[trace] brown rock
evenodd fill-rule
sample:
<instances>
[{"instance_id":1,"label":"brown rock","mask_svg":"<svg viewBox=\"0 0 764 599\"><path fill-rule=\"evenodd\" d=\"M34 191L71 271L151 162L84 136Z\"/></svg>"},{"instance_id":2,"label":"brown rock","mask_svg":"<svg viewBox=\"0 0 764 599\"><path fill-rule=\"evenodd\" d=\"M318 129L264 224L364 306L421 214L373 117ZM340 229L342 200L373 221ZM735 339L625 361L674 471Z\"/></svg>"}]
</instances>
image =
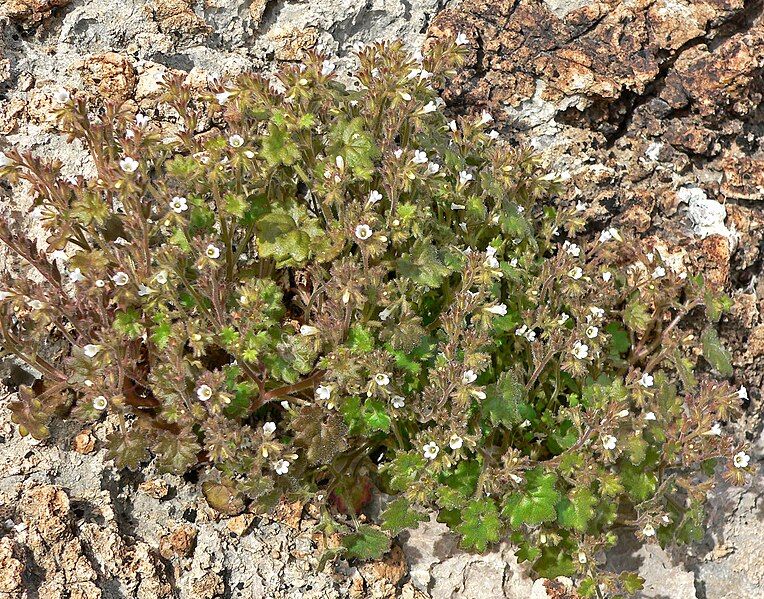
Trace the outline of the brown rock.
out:
<instances>
[{"instance_id":1,"label":"brown rock","mask_svg":"<svg viewBox=\"0 0 764 599\"><path fill-rule=\"evenodd\" d=\"M191 555L195 547L197 534L197 529L189 524L182 524L173 530L170 534L163 537L160 540L159 553L166 559L170 559L174 557L187 557Z\"/></svg>"},{"instance_id":2,"label":"brown rock","mask_svg":"<svg viewBox=\"0 0 764 599\"><path fill-rule=\"evenodd\" d=\"M226 525L229 530L238 536L241 536L248 530L255 518L254 514L249 514L245 513L227 520Z\"/></svg>"},{"instance_id":3,"label":"brown rock","mask_svg":"<svg viewBox=\"0 0 764 599\"><path fill-rule=\"evenodd\" d=\"M273 510L270 515L274 520L284 524L294 529L299 529L304 504L300 501L289 502L282 499Z\"/></svg>"},{"instance_id":4,"label":"brown rock","mask_svg":"<svg viewBox=\"0 0 764 599\"><path fill-rule=\"evenodd\" d=\"M146 9L156 22L159 28L163 33L174 34L180 37L196 36L200 34L205 35L211 33L211 28L202 17L198 16L192 9L192 2L185 0L155 0L146 6Z\"/></svg>"},{"instance_id":5,"label":"brown rock","mask_svg":"<svg viewBox=\"0 0 764 599\"><path fill-rule=\"evenodd\" d=\"M270 1L271 0L252 0L249 6L249 12L253 22L253 26L256 30L261 25L264 14Z\"/></svg>"},{"instance_id":6,"label":"brown rock","mask_svg":"<svg viewBox=\"0 0 764 599\"><path fill-rule=\"evenodd\" d=\"M13 20L21 23L27 27L35 27L51 15L55 9L68 5L71 0L6 0L5 4L0 9L0 13L3 13Z\"/></svg>"},{"instance_id":7,"label":"brown rock","mask_svg":"<svg viewBox=\"0 0 764 599\"><path fill-rule=\"evenodd\" d=\"M383 560L364 563L359 570L368 585L372 585L379 581L383 581L389 585L396 586L404 577L408 571L407 563L403 551L396 544L389 553Z\"/></svg>"},{"instance_id":8,"label":"brown rock","mask_svg":"<svg viewBox=\"0 0 764 599\"><path fill-rule=\"evenodd\" d=\"M756 358L764 355L764 325L759 325L751 331L747 341L746 348L747 357Z\"/></svg>"},{"instance_id":9,"label":"brown rock","mask_svg":"<svg viewBox=\"0 0 764 599\"><path fill-rule=\"evenodd\" d=\"M201 577L193 581L191 588L193 595L196 599L214 599L224 593L225 589L225 585L221 576L214 572L208 572Z\"/></svg>"},{"instance_id":10,"label":"brown rock","mask_svg":"<svg viewBox=\"0 0 764 599\"><path fill-rule=\"evenodd\" d=\"M23 564L20 560L21 554L21 550L10 537L0 538L0 595L22 592L22 575L25 569Z\"/></svg>"},{"instance_id":11,"label":"brown rock","mask_svg":"<svg viewBox=\"0 0 764 599\"><path fill-rule=\"evenodd\" d=\"M164 480L160 478L155 478L142 482L138 487L140 491L147 495L156 499L163 499L169 495L169 484Z\"/></svg>"},{"instance_id":12,"label":"brown rock","mask_svg":"<svg viewBox=\"0 0 764 599\"><path fill-rule=\"evenodd\" d=\"M72 447L77 453L86 454L92 453L95 449L96 441L95 437L90 429L85 429L74 437Z\"/></svg>"},{"instance_id":13,"label":"brown rock","mask_svg":"<svg viewBox=\"0 0 764 599\"><path fill-rule=\"evenodd\" d=\"M297 61L303 59L307 51L313 49L316 45L319 33L317 29L313 27L299 28L280 28L274 27L268 32L267 36L271 42L274 48L274 56L276 60L285 61Z\"/></svg>"},{"instance_id":14,"label":"brown rock","mask_svg":"<svg viewBox=\"0 0 764 599\"><path fill-rule=\"evenodd\" d=\"M128 58L114 52L105 53L88 56L79 66L79 71L87 92L94 101L112 100L118 102L123 102L133 96L136 85L136 76L134 67Z\"/></svg>"}]
</instances>

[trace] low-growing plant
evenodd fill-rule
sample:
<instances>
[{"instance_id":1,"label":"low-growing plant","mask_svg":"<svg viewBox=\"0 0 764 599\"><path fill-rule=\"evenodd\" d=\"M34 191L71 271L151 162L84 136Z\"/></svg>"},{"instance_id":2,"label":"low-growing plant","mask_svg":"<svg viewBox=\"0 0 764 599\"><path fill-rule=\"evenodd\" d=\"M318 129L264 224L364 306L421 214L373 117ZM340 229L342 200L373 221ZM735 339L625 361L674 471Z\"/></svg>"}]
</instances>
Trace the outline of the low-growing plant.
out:
<instances>
[{"instance_id":1,"label":"low-growing plant","mask_svg":"<svg viewBox=\"0 0 764 599\"><path fill-rule=\"evenodd\" d=\"M733 484L752 471L747 454L718 425L736 415L743 392L710 375L731 376L730 358L713 328L729 300L611 227L595 233L583 205L555 206L556 177L544 173L533 153L502 144L487 113L448 121L438 94L463 57L462 37L431 46L426 56L409 56L398 43L372 45L357 51L358 69L342 85L331 62L317 55L280 71L274 81L247 73L196 96L179 78L166 81L166 109L177 118L176 134L162 139L155 124L112 103L98 108L60 94L62 129L89 149L97 176L64 178L60 166L11 149L0 155L0 174L31 189L48 243L42 251L8 218L0 228L0 238L31 265L28 276L3 275L0 322L4 347L42 375L33 388L22 387L10 408L22 434L45 438L52 418L67 417L89 424L112 415L117 430L108 438L108 455L118 467L139 468L153 458L164 472L200 471L207 501L222 511L266 510L284 496L316 502L325 532L344 532L342 551L349 557L374 558L390 548L390 536L419 523L430 508L460 536L464 548L481 552L507 536L539 576L577 575L580 595L633 592L642 585L638 576L599 571L597 554L615 543L618 530L664 544L701 538L704 502L716 471ZM393 496L375 527L358 515L375 489Z\"/></svg>"}]
</instances>

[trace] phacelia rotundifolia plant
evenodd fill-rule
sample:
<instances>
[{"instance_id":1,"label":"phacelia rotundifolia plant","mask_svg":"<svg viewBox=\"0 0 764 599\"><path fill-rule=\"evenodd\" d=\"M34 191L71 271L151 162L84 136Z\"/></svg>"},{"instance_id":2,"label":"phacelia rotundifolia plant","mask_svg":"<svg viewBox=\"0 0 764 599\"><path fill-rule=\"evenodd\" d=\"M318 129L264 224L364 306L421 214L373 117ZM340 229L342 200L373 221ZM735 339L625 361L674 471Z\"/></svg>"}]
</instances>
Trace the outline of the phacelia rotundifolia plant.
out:
<instances>
[{"instance_id":1,"label":"phacelia rotundifolia plant","mask_svg":"<svg viewBox=\"0 0 764 599\"><path fill-rule=\"evenodd\" d=\"M731 376L730 358L713 328L728 303L697 278L667 264L660 253L647 253L618 230L587 227L585 205L555 206L556 178L544 174L532 153L500 143L489 113L449 120L438 95L462 57L463 36L412 58L396 43L361 48L348 86L339 83L332 63L316 55L279 73L275 81L244 74L199 97L177 80L166 81L166 110L177 116L177 134L163 138L149 119L112 104L96 109L61 93L58 115L64 131L91 151L96 177L61 177L60 167L10 149L1 155L0 174L31 189L48 242L44 251L26 239L11 215L0 228L0 239L26 260L30 272L2 278L1 322L3 347L39 372L41 381L20 391L10 408L22 434L44 439L52 418L65 417L89 424L108 417L116 424L107 448L117 467L140 468L153 459L159 469L179 473L198 469L209 503L230 514L250 506L264 511L284 496L315 501L324 517L323 530L345 532L341 553L366 559L388 550L391 536L418 523L429 508L461 536L464 548L480 551L508 536L540 576L576 575L581 595L632 592L642 584L636 575L599 572L595 555L615 542L617 529L660 543L695 540L702 534L704 501L715 471L732 483L742 483L752 467L747 454L720 430L719 422L735 417L743 393L710 375ZM393 496L376 526L359 522L358 512L376 489Z\"/></svg>"}]
</instances>

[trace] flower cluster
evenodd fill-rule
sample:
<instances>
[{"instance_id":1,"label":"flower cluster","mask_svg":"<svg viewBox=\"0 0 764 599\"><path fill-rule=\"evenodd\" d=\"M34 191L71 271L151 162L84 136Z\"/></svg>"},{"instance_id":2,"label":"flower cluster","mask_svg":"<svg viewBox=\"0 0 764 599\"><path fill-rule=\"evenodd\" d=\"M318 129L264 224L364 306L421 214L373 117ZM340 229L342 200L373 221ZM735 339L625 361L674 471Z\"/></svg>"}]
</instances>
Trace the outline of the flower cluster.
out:
<instances>
[{"instance_id":1,"label":"flower cluster","mask_svg":"<svg viewBox=\"0 0 764 599\"><path fill-rule=\"evenodd\" d=\"M618 593L638 588L638 578L597 571L595 555L613 542L615 526L664 543L695 538L705 496L697 477L711 477L715 465L731 483L742 483L753 467L744 449L722 433L722 423L735 416L743 393L711 376L732 377L731 363L712 326L729 304L695 277L674 271L659 252L646 252L615 227L598 232L586 219L587 205L560 206L551 201L559 184L530 152L503 145L488 113L446 118L438 92L462 60L469 40L462 34L411 57L396 43L359 47L351 85L340 84L333 63L317 55L279 72L277 85L250 73L215 84L206 95L196 96L179 78L166 82L166 101L177 121L169 138L156 120L108 103L96 115L78 98L60 94L58 116L66 133L89 148L98 172L95 178L62 177L60 167L11 149L0 155L0 175L31 187L48 240L45 252L20 234L17 222L0 223L0 238L36 273L0 282L1 343L43 377L43 384L21 389L11 408L21 433L45 438L51 418L62 415L87 423L112 416L117 430L108 439L108 454L119 467L138 468L152 458L167 472L199 470L206 499L223 512L234 513L249 503L264 510L284 496L313 497L331 521L323 530L344 530L347 556L369 557L387 550L391 535L422 520L422 509L435 509L468 548L480 551L507 535L539 575L577 574L584 597L601 587ZM398 497L381 516L381 528L356 523L373 488Z\"/></svg>"}]
</instances>

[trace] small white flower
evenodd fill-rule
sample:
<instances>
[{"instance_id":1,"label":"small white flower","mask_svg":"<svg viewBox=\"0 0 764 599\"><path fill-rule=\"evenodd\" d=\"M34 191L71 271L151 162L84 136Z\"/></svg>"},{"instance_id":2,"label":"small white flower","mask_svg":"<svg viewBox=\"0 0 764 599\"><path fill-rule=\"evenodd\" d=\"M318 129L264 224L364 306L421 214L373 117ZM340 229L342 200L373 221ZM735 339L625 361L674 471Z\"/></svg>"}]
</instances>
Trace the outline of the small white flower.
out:
<instances>
[{"instance_id":1,"label":"small white flower","mask_svg":"<svg viewBox=\"0 0 764 599\"><path fill-rule=\"evenodd\" d=\"M399 148L394 151L394 155L396 159L400 159L403 153L403 149Z\"/></svg>"},{"instance_id":2,"label":"small white flower","mask_svg":"<svg viewBox=\"0 0 764 599\"><path fill-rule=\"evenodd\" d=\"M579 563L583 564L587 563L587 559L586 555L582 552L579 552L578 555L578 559Z\"/></svg>"},{"instance_id":3,"label":"small white flower","mask_svg":"<svg viewBox=\"0 0 764 599\"><path fill-rule=\"evenodd\" d=\"M417 164L423 164L428 162L428 158L426 152L419 150L414 150L414 156L411 161L412 163Z\"/></svg>"},{"instance_id":4,"label":"small white flower","mask_svg":"<svg viewBox=\"0 0 764 599\"><path fill-rule=\"evenodd\" d=\"M605 312L602 308L595 306L591 306L590 309L591 314L596 318L600 318L604 317Z\"/></svg>"},{"instance_id":5,"label":"small white flower","mask_svg":"<svg viewBox=\"0 0 764 599\"><path fill-rule=\"evenodd\" d=\"M518 484L522 483L523 479L519 476L513 473L510 473L509 476L511 480L517 484Z\"/></svg>"},{"instance_id":6,"label":"small white flower","mask_svg":"<svg viewBox=\"0 0 764 599\"><path fill-rule=\"evenodd\" d=\"M1 292L0 290L0 301L3 301L14 295L10 292L2 290Z\"/></svg>"},{"instance_id":7,"label":"small white flower","mask_svg":"<svg viewBox=\"0 0 764 599\"><path fill-rule=\"evenodd\" d=\"M603 446L606 450L614 450L616 446L617 442L616 437L610 435L606 435L601 438Z\"/></svg>"},{"instance_id":8,"label":"small white flower","mask_svg":"<svg viewBox=\"0 0 764 599\"><path fill-rule=\"evenodd\" d=\"M219 93L215 94L215 97L217 101L220 105L225 105L229 99L232 94L228 91L224 91Z\"/></svg>"},{"instance_id":9,"label":"small white flower","mask_svg":"<svg viewBox=\"0 0 764 599\"><path fill-rule=\"evenodd\" d=\"M739 399L743 400L747 400L748 398L748 392L746 387L742 385L741 385L737 392L737 395Z\"/></svg>"},{"instance_id":10,"label":"small white flower","mask_svg":"<svg viewBox=\"0 0 764 599\"><path fill-rule=\"evenodd\" d=\"M70 100L70 93L64 89L60 89L54 93L53 98L57 103L64 104Z\"/></svg>"},{"instance_id":11,"label":"small white flower","mask_svg":"<svg viewBox=\"0 0 764 599\"><path fill-rule=\"evenodd\" d=\"M106 284L104 280L100 279L97 279L95 282L96 287L101 288L105 287Z\"/></svg>"},{"instance_id":12,"label":"small white flower","mask_svg":"<svg viewBox=\"0 0 764 599\"><path fill-rule=\"evenodd\" d=\"M154 290L146 285L144 284L139 284L138 286L138 290L137 294L142 297L149 295L154 292Z\"/></svg>"},{"instance_id":13,"label":"small white flower","mask_svg":"<svg viewBox=\"0 0 764 599\"><path fill-rule=\"evenodd\" d=\"M411 101L412 97L408 92L403 91L399 91L399 94L402 99L407 102Z\"/></svg>"},{"instance_id":14,"label":"small white flower","mask_svg":"<svg viewBox=\"0 0 764 599\"><path fill-rule=\"evenodd\" d=\"M420 111L421 114L428 114L436 111L438 106L437 106L436 102L432 101L429 101Z\"/></svg>"},{"instance_id":15,"label":"small white flower","mask_svg":"<svg viewBox=\"0 0 764 599\"><path fill-rule=\"evenodd\" d=\"M172 211L179 214L189 209L186 197L174 196L170 201L169 205Z\"/></svg>"},{"instance_id":16,"label":"small white flower","mask_svg":"<svg viewBox=\"0 0 764 599\"><path fill-rule=\"evenodd\" d=\"M457 46L461 46L467 44L469 40L465 34L461 32L459 32L455 39L455 43Z\"/></svg>"},{"instance_id":17,"label":"small white flower","mask_svg":"<svg viewBox=\"0 0 764 599\"><path fill-rule=\"evenodd\" d=\"M622 241L620 234L615 228L612 227L600 233L599 242L604 243L614 239L618 241Z\"/></svg>"},{"instance_id":18,"label":"small white flower","mask_svg":"<svg viewBox=\"0 0 764 599\"><path fill-rule=\"evenodd\" d=\"M468 182L473 180L473 175L464 170L459 172L459 183L462 185L466 185Z\"/></svg>"},{"instance_id":19,"label":"small white flower","mask_svg":"<svg viewBox=\"0 0 764 599\"><path fill-rule=\"evenodd\" d=\"M402 409L405 405L405 399L401 396L396 395L392 399L392 404L393 408L398 409Z\"/></svg>"},{"instance_id":20,"label":"small white flower","mask_svg":"<svg viewBox=\"0 0 764 599\"><path fill-rule=\"evenodd\" d=\"M620 418L624 418L630 415L630 413L628 409L625 409L620 411L615 415Z\"/></svg>"},{"instance_id":21,"label":"small white flower","mask_svg":"<svg viewBox=\"0 0 764 599\"><path fill-rule=\"evenodd\" d=\"M331 386L321 384L316 388L315 393L316 397L321 400L329 400L331 396L332 390Z\"/></svg>"},{"instance_id":22,"label":"small white flower","mask_svg":"<svg viewBox=\"0 0 764 599\"><path fill-rule=\"evenodd\" d=\"M161 285L166 284L168 279L168 276L166 271L162 270L155 275L155 281Z\"/></svg>"},{"instance_id":23,"label":"small white flower","mask_svg":"<svg viewBox=\"0 0 764 599\"><path fill-rule=\"evenodd\" d=\"M76 268L69 273L69 278L70 282L75 283L75 284L84 280L85 278L81 272L80 268Z\"/></svg>"},{"instance_id":24,"label":"small white flower","mask_svg":"<svg viewBox=\"0 0 764 599\"><path fill-rule=\"evenodd\" d=\"M407 80L411 80L418 77L420 75L421 71L420 69L411 69L407 76Z\"/></svg>"},{"instance_id":25,"label":"small white flower","mask_svg":"<svg viewBox=\"0 0 764 599\"><path fill-rule=\"evenodd\" d=\"M486 311L492 314L501 316L505 316L508 311L506 304L500 303L487 308L486 307Z\"/></svg>"},{"instance_id":26,"label":"small white flower","mask_svg":"<svg viewBox=\"0 0 764 599\"><path fill-rule=\"evenodd\" d=\"M578 201L575 207L575 211L578 212L584 212L588 208L587 204L581 201Z\"/></svg>"},{"instance_id":27,"label":"small white flower","mask_svg":"<svg viewBox=\"0 0 764 599\"><path fill-rule=\"evenodd\" d=\"M581 267L576 266L569 270L567 274L568 274L568 276L575 280L579 279L583 276L583 272Z\"/></svg>"},{"instance_id":28,"label":"small white flower","mask_svg":"<svg viewBox=\"0 0 764 599\"><path fill-rule=\"evenodd\" d=\"M524 336L526 333L528 329L527 325L523 324L522 326L517 328L515 331L515 335L518 336Z\"/></svg>"},{"instance_id":29,"label":"small white flower","mask_svg":"<svg viewBox=\"0 0 764 599\"><path fill-rule=\"evenodd\" d=\"M441 167L440 164L439 164L435 162L431 161L428 163L427 170L428 168L428 173L434 175L438 173Z\"/></svg>"},{"instance_id":30,"label":"small white flower","mask_svg":"<svg viewBox=\"0 0 764 599\"><path fill-rule=\"evenodd\" d=\"M458 127L456 121L452 119L448 124L449 129L453 132L456 132Z\"/></svg>"},{"instance_id":31,"label":"small white flower","mask_svg":"<svg viewBox=\"0 0 764 599\"><path fill-rule=\"evenodd\" d=\"M721 425L717 422L712 425L711 429L702 434L712 436L721 436L722 432Z\"/></svg>"},{"instance_id":32,"label":"small white flower","mask_svg":"<svg viewBox=\"0 0 764 599\"><path fill-rule=\"evenodd\" d=\"M490 131L488 135L490 139L495 140L499 139L500 135L498 131L494 129Z\"/></svg>"},{"instance_id":33,"label":"small white flower","mask_svg":"<svg viewBox=\"0 0 764 599\"><path fill-rule=\"evenodd\" d=\"M484 265L497 270L500 266L498 259L496 257L497 249L492 246L488 246L486 249L486 260L484 261Z\"/></svg>"},{"instance_id":34,"label":"small white flower","mask_svg":"<svg viewBox=\"0 0 764 599\"><path fill-rule=\"evenodd\" d=\"M389 376L385 373L378 373L374 375L374 381L377 385L382 386L386 386L389 384L390 380Z\"/></svg>"},{"instance_id":35,"label":"small white flower","mask_svg":"<svg viewBox=\"0 0 764 599\"><path fill-rule=\"evenodd\" d=\"M579 246L566 240L562 245L562 249L570 255L574 257L580 257L581 250Z\"/></svg>"},{"instance_id":36,"label":"small white flower","mask_svg":"<svg viewBox=\"0 0 764 599\"><path fill-rule=\"evenodd\" d=\"M113 240L115 244L123 246L128 245L129 243L126 239L120 236Z\"/></svg>"},{"instance_id":37,"label":"small white flower","mask_svg":"<svg viewBox=\"0 0 764 599\"><path fill-rule=\"evenodd\" d=\"M138 161L129 156L119 161L119 166L124 172L131 173L135 172L138 169L139 165Z\"/></svg>"},{"instance_id":38,"label":"small white flower","mask_svg":"<svg viewBox=\"0 0 764 599\"><path fill-rule=\"evenodd\" d=\"M388 319L391 313L391 309L389 307L382 310L381 309L379 316L380 320L385 321Z\"/></svg>"},{"instance_id":39,"label":"small white flower","mask_svg":"<svg viewBox=\"0 0 764 599\"><path fill-rule=\"evenodd\" d=\"M211 387L205 384L199 386L196 392L197 396L200 401L205 402L209 400L213 396L213 391Z\"/></svg>"},{"instance_id":40,"label":"small white flower","mask_svg":"<svg viewBox=\"0 0 764 599\"><path fill-rule=\"evenodd\" d=\"M462 383L466 385L473 383L477 380L478 376L471 368L463 373L462 379Z\"/></svg>"},{"instance_id":41,"label":"small white flower","mask_svg":"<svg viewBox=\"0 0 764 599\"><path fill-rule=\"evenodd\" d=\"M369 195L369 197L367 201L367 205L372 206L384 198L378 190L372 190Z\"/></svg>"},{"instance_id":42,"label":"small white flower","mask_svg":"<svg viewBox=\"0 0 764 599\"><path fill-rule=\"evenodd\" d=\"M128 275L124 271L119 271L112 276L112 280L116 286L123 286L128 283L129 279Z\"/></svg>"},{"instance_id":43,"label":"small white flower","mask_svg":"<svg viewBox=\"0 0 764 599\"><path fill-rule=\"evenodd\" d=\"M480 400L485 400L487 396L483 391L473 389L469 389L469 393L475 397Z\"/></svg>"},{"instance_id":44,"label":"small white flower","mask_svg":"<svg viewBox=\"0 0 764 599\"><path fill-rule=\"evenodd\" d=\"M560 316L557 321L557 324L561 326L565 324L570 318L570 317L567 313L563 312Z\"/></svg>"},{"instance_id":45,"label":"small white flower","mask_svg":"<svg viewBox=\"0 0 764 599\"><path fill-rule=\"evenodd\" d=\"M96 344L88 344L83 347L83 352L86 357L91 358L95 357L101 350L101 346Z\"/></svg>"},{"instance_id":46,"label":"small white flower","mask_svg":"<svg viewBox=\"0 0 764 599\"><path fill-rule=\"evenodd\" d=\"M233 134L228 139L229 145L234 148L238 148L243 146L244 142L243 137L237 134Z\"/></svg>"},{"instance_id":47,"label":"small white flower","mask_svg":"<svg viewBox=\"0 0 764 599\"><path fill-rule=\"evenodd\" d=\"M655 279L659 279L665 276L666 272L665 268L661 266L657 266L652 273L652 278Z\"/></svg>"},{"instance_id":48,"label":"small white flower","mask_svg":"<svg viewBox=\"0 0 764 599\"><path fill-rule=\"evenodd\" d=\"M438 446L435 442L431 442L424 445L423 450L423 454L426 459L433 460L436 458L440 450Z\"/></svg>"},{"instance_id":49,"label":"small white flower","mask_svg":"<svg viewBox=\"0 0 764 599\"><path fill-rule=\"evenodd\" d=\"M274 422L270 421L266 422L263 426L263 430L264 434L268 435L272 435L276 430L276 425Z\"/></svg>"},{"instance_id":50,"label":"small white flower","mask_svg":"<svg viewBox=\"0 0 764 599\"><path fill-rule=\"evenodd\" d=\"M491 123L494 119L492 115L488 112L484 110L483 109L479 123L481 125L485 125Z\"/></svg>"},{"instance_id":51,"label":"small white flower","mask_svg":"<svg viewBox=\"0 0 764 599\"><path fill-rule=\"evenodd\" d=\"M108 404L106 397L101 394L93 399L92 404L93 408L100 411L105 409Z\"/></svg>"},{"instance_id":52,"label":"small white flower","mask_svg":"<svg viewBox=\"0 0 764 599\"><path fill-rule=\"evenodd\" d=\"M597 326L591 325L593 326L589 326L586 330L586 336L591 339L597 338L599 330Z\"/></svg>"},{"instance_id":53,"label":"small white flower","mask_svg":"<svg viewBox=\"0 0 764 599\"><path fill-rule=\"evenodd\" d=\"M463 204L451 203L451 209L456 211L459 210L463 210L467 207Z\"/></svg>"},{"instance_id":54,"label":"small white flower","mask_svg":"<svg viewBox=\"0 0 764 599\"><path fill-rule=\"evenodd\" d=\"M204 252L206 256L211 259L215 259L219 258L221 252L219 248L213 244L209 244Z\"/></svg>"},{"instance_id":55,"label":"small white flower","mask_svg":"<svg viewBox=\"0 0 764 599\"><path fill-rule=\"evenodd\" d=\"M329 60L324 60L322 64L321 73L322 76L327 76L331 74L336 69L336 65L333 61Z\"/></svg>"},{"instance_id":56,"label":"small white flower","mask_svg":"<svg viewBox=\"0 0 764 599\"><path fill-rule=\"evenodd\" d=\"M150 117L141 113L137 113L135 118L136 124L139 128L144 128L150 121Z\"/></svg>"},{"instance_id":57,"label":"small white flower","mask_svg":"<svg viewBox=\"0 0 764 599\"><path fill-rule=\"evenodd\" d=\"M463 445L463 440L458 434L453 434L449 440L449 446L452 450L456 450L460 449Z\"/></svg>"},{"instance_id":58,"label":"small white flower","mask_svg":"<svg viewBox=\"0 0 764 599\"><path fill-rule=\"evenodd\" d=\"M373 232L371 228L366 223L362 223L357 225L355 229L355 235L358 239L363 240L367 240L372 236Z\"/></svg>"},{"instance_id":59,"label":"small white flower","mask_svg":"<svg viewBox=\"0 0 764 599\"><path fill-rule=\"evenodd\" d=\"M300 328L300 334L304 336L313 336L319 334L319 328L309 325L303 324Z\"/></svg>"},{"instance_id":60,"label":"small white flower","mask_svg":"<svg viewBox=\"0 0 764 599\"><path fill-rule=\"evenodd\" d=\"M654 412L650 411L646 413L644 417L646 421L653 421L657 420L657 418Z\"/></svg>"},{"instance_id":61,"label":"small white flower","mask_svg":"<svg viewBox=\"0 0 764 599\"><path fill-rule=\"evenodd\" d=\"M602 278L605 282L609 282L610 281L612 277L612 273L608 271L606 271L602 273Z\"/></svg>"},{"instance_id":62,"label":"small white flower","mask_svg":"<svg viewBox=\"0 0 764 599\"><path fill-rule=\"evenodd\" d=\"M742 451L735 454L733 458L733 463L735 467L740 469L747 468L750 462L750 456Z\"/></svg>"},{"instance_id":63,"label":"small white flower","mask_svg":"<svg viewBox=\"0 0 764 599\"><path fill-rule=\"evenodd\" d=\"M639 382L640 385L646 388L652 387L654 383L654 377L651 375L645 372L640 379Z\"/></svg>"},{"instance_id":64,"label":"small white flower","mask_svg":"<svg viewBox=\"0 0 764 599\"><path fill-rule=\"evenodd\" d=\"M6 167L11 165L13 163L9 157L3 152L0 152L0 168Z\"/></svg>"},{"instance_id":65,"label":"small white flower","mask_svg":"<svg viewBox=\"0 0 764 599\"><path fill-rule=\"evenodd\" d=\"M44 303L41 301L37 299L31 299L26 303L34 310L40 310L44 308Z\"/></svg>"},{"instance_id":66,"label":"small white flower","mask_svg":"<svg viewBox=\"0 0 764 599\"><path fill-rule=\"evenodd\" d=\"M656 532L654 527L652 525L648 524L647 523L642 530L642 534L647 537L655 536Z\"/></svg>"},{"instance_id":67,"label":"small white flower","mask_svg":"<svg viewBox=\"0 0 764 599\"><path fill-rule=\"evenodd\" d=\"M280 403L283 409L289 409L290 407L290 405L288 401L286 400L282 400Z\"/></svg>"},{"instance_id":68,"label":"small white flower","mask_svg":"<svg viewBox=\"0 0 764 599\"><path fill-rule=\"evenodd\" d=\"M573 347L572 352L573 356L580 360L586 359L588 356L589 347L585 344L580 341L576 341Z\"/></svg>"},{"instance_id":69,"label":"small white flower","mask_svg":"<svg viewBox=\"0 0 764 599\"><path fill-rule=\"evenodd\" d=\"M290 463L286 460L281 459L274 463L274 470L278 475L282 475L287 474L289 469Z\"/></svg>"},{"instance_id":70,"label":"small white flower","mask_svg":"<svg viewBox=\"0 0 764 599\"><path fill-rule=\"evenodd\" d=\"M338 169L343 170L344 170L345 164L344 157L341 155L337 155L335 158L335 164Z\"/></svg>"}]
</instances>

